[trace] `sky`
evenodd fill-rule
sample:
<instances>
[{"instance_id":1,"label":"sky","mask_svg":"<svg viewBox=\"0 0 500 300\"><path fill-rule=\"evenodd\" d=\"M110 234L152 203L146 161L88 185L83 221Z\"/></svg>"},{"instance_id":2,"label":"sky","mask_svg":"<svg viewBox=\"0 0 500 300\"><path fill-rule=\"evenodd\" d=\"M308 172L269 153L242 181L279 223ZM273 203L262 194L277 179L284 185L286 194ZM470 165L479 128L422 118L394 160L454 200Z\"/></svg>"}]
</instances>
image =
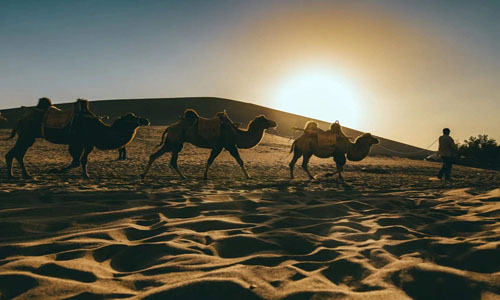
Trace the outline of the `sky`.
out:
<instances>
[{"instance_id":1,"label":"sky","mask_svg":"<svg viewBox=\"0 0 500 300\"><path fill-rule=\"evenodd\" d=\"M242 1L216 0L151 1L66 0L54 1L0 0L0 109L36 104L38 98L48 96L56 103L70 102L80 97L92 100L115 99L213 96L253 103L331 122L339 120L342 125L402 142L426 148L441 134L442 127L450 127L453 139L462 142L470 136L486 134L500 142L500 1L427 1L390 1L262 0Z\"/></svg>"}]
</instances>

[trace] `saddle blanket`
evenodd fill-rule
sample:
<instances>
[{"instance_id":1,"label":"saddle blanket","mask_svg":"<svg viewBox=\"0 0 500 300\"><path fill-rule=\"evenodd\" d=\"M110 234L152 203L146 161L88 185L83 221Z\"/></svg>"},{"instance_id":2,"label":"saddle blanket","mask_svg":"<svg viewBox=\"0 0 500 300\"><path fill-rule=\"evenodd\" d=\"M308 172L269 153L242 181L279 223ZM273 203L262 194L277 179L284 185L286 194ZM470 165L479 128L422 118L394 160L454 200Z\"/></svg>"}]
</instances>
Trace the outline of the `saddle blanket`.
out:
<instances>
[{"instance_id":1,"label":"saddle blanket","mask_svg":"<svg viewBox=\"0 0 500 300\"><path fill-rule=\"evenodd\" d=\"M335 146L336 142L336 134L332 133L325 132L321 131L318 131L317 139L318 141L318 146L323 147L331 147Z\"/></svg>"},{"instance_id":2,"label":"saddle blanket","mask_svg":"<svg viewBox=\"0 0 500 300\"><path fill-rule=\"evenodd\" d=\"M44 119L43 122L45 127L50 128L55 128L60 129L64 128L70 124L74 116L74 110L61 110L54 106L49 107L49 108L44 115Z\"/></svg>"},{"instance_id":3,"label":"saddle blanket","mask_svg":"<svg viewBox=\"0 0 500 300\"><path fill-rule=\"evenodd\" d=\"M197 129L200 136L205 139L209 139L218 137L220 135L221 131L220 121L218 117L211 118L209 119L200 117L198 120Z\"/></svg>"}]
</instances>

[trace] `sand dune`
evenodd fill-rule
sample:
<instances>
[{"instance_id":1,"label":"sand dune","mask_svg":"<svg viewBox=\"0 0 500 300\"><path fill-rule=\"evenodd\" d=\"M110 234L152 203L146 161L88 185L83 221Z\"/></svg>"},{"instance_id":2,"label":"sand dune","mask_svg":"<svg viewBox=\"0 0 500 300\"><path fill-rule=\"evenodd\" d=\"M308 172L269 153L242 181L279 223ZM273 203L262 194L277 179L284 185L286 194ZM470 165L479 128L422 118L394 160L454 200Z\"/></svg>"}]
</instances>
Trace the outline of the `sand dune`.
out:
<instances>
[{"instance_id":1,"label":"sand dune","mask_svg":"<svg viewBox=\"0 0 500 300\"><path fill-rule=\"evenodd\" d=\"M185 98L128 99L108 100L91 101L92 111L99 115L108 115L111 121L128 112L134 112L138 115L149 119L152 125L163 126L176 122L186 108L196 109L203 116L208 117L222 111L227 111L233 121L246 124L256 116L262 114L277 122L279 126L271 131L276 135L289 137L293 133L292 127L302 128L307 121L312 120L307 117L284 112L266 107L244 102L221 98L209 97L189 97ZM394 155L400 157L425 158L433 152L413 146L384 138L379 137L381 147L372 148L372 153L384 155ZM9 121L7 125L13 128L18 120L24 115L24 108L13 108L0 111ZM347 136L356 137L363 133L347 127L342 127ZM74 106L74 102L55 105L59 108L70 109ZM324 121L316 120L325 131L330 124ZM335 121L336 117L334 112L331 121Z\"/></svg>"},{"instance_id":2,"label":"sand dune","mask_svg":"<svg viewBox=\"0 0 500 300\"><path fill-rule=\"evenodd\" d=\"M266 136L262 144L254 149L241 151L253 179L244 181L240 169L227 153L223 153L214 164L207 182L199 180L208 152L188 145L181 154L179 164L189 179L180 181L168 165L168 154L153 166L150 177L141 181L138 176L146 162L147 156L158 142L163 128L141 128L136 140L129 148L130 160L117 163L114 151L92 153L89 164L90 180L80 180L78 169L65 175L47 174L46 170L70 162L65 148L40 141L27 153L27 166L38 179L31 181L7 181L4 172L0 173L0 299L18 298L75 299L494 299L500 297L500 172L460 167L454 169L455 181L446 184L431 179L440 164L395 158L370 157L359 163L348 162L345 173L346 183L320 176L332 169L331 160L312 159L310 169L318 177L310 182L302 170L296 169L297 179L288 181L289 141L275 136ZM13 142L0 144L3 154ZM3 160L0 169L6 168Z\"/></svg>"}]
</instances>

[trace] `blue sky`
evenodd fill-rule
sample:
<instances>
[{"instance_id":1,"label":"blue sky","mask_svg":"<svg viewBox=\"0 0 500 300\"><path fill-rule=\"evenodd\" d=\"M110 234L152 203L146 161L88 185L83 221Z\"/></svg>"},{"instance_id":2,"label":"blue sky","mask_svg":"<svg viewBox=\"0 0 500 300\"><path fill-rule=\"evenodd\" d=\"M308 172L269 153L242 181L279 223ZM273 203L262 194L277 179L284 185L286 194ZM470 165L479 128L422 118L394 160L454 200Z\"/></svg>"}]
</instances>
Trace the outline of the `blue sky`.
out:
<instances>
[{"instance_id":1,"label":"blue sky","mask_svg":"<svg viewBox=\"0 0 500 300\"><path fill-rule=\"evenodd\" d=\"M338 119L348 126L419 146L428 146L444 127L450 127L455 138L461 140L469 136L486 133L500 140L500 108L498 79L500 71L500 1L348 1L45 1L6 1L0 0L0 109L34 104L39 97L48 96L58 103L73 101L77 98L101 99L198 96L217 96L273 107L331 121Z\"/></svg>"}]
</instances>

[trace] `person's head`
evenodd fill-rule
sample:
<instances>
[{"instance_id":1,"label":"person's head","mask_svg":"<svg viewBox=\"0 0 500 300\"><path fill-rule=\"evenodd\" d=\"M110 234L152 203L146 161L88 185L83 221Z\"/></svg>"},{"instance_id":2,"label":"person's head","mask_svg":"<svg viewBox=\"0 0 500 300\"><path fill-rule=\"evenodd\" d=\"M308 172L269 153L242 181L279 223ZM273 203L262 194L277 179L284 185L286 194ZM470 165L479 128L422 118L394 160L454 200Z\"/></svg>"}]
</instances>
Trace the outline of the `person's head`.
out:
<instances>
[{"instance_id":1,"label":"person's head","mask_svg":"<svg viewBox=\"0 0 500 300\"><path fill-rule=\"evenodd\" d=\"M445 135L449 135L450 133L450 129L448 128L444 128L443 131L444 136Z\"/></svg>"}]
</instances>

